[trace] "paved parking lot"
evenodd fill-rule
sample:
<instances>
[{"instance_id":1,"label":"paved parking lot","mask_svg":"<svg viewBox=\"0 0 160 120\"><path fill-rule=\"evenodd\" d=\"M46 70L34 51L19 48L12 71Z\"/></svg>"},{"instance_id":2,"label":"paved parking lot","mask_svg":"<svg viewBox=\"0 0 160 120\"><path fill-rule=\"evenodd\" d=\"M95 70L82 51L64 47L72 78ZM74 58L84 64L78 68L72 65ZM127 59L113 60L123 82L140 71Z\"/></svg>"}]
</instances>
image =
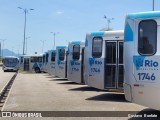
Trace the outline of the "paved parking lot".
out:
<instances>
[{"instance_id":1,"label":"paved parking lot","mask_svg":"<svg viewBox=\"0 0 160 120\"><path fill-rule=\"evenodd\" d=\"M19 73L16 78L14 82L8 98L5 105L4 106L3 111L143 111L147 109L147 108L142 106L131 103L126 101L123 93L114 93L103 91L93 88L89 87L85 85L80 85L67 80L54 78L47 74L25 74ZM113 118L116 119L129 119L127 118ZM52 118L47 118L50 119L54 119ZM104 119L106 118L102 118L100 119Z\"/></svg>"},{"instance_id":2,"label":"paved parking lot","mask_svg":"<svg viewBox=\"0 0 160 120\"><path fill-rule=\"evenodd\" d=\"M16 72L3 72L1 65L0 68L0 92L9 81L13 76L15 73Z\"/></svg>"}]
</instances>

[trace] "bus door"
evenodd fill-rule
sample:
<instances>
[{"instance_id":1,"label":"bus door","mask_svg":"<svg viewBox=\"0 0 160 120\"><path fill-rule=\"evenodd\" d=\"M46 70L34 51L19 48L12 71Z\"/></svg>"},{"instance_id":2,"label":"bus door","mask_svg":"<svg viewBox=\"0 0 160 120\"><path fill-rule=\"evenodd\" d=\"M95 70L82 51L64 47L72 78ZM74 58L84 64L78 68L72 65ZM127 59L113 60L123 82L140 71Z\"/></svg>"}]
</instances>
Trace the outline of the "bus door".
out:
<instances>
[{"instance_id":1,"label":"bus door","mask_svg":"<svg viewBox=\"0 0 160 120\"><path fill-rule=\"evenodd\" d=\"M106 46L105 63L105 80L104 82L105 88L116 88L114 89L121 88L119 89L123 88L123 82L124 76L123 76L124 71L123 62L123 42L121 41L106 41L105 48Z\"/></svg>"},{"instance_id":2,"label":"bus door","mask_svg":"<svg viewBox=\"0 0 160 120\"><path fill-rule=\"evenodd\" d=\"M31 59L27 58L24 58L24 71L29 71L29 60Z\"/></svg>"}]
</instances>

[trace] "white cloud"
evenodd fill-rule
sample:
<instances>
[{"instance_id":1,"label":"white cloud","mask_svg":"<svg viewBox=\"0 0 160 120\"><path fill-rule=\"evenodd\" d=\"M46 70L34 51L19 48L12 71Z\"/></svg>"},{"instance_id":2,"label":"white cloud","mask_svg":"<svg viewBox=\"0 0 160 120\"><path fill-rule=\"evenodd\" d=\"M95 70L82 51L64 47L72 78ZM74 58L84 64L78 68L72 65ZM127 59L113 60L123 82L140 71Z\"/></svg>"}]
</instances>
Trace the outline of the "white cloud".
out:
<instances>
[{"instance_id":1,"label":"white cloud","mask_svg":"<svg viewBox=\"0 0 160 120\"><path fill-rule=\"evenodd\" d=\"M65 12L59 11L57 11L56 14L60 15L64 13Z\"/></svg>"}]
</instances>

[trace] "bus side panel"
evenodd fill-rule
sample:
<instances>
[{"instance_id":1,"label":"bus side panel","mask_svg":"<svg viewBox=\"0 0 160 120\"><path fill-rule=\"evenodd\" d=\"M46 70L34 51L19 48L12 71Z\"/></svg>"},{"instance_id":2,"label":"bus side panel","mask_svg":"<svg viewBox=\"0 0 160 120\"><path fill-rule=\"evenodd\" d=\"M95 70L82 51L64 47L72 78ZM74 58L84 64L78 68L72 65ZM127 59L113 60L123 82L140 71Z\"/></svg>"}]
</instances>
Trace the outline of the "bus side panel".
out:
<instances>
[{"instance_id":1,"label":"bus side panel","mask_svg":"<svg viewBox=\"0 0 160 120\"><path fill-rule=\"evenodd\" d=\"M124 50L125 48L124 53L124 77L125 75L124 80L124 84L123 88L124 86L124 91L126 99L126 100L131 101L132 101L132 88L130 88L133 83L134 83L135 79L133 73L133 64L132 64L133 62L131 61L133 53L133 50L134 52L132 45L133 47L133 42L125 42L124 45ZM132 51L127 51L130 50Z\"/></svg>"},{"instance_id":2,"label":"bus side panel","mask_svg":"<svg viewBox=\"0 0 160 120\"><path fill-rule=\"evenodd\" d=\"M133 35L135 31L134 30L135 24L134 26L134 21L130 20L126 20L125 28L124 39L124 84L123 84L125 96L126 100L131 101L132 101L132 84L134 83L135 79L133 73L133 63L132 59L134 54L134 42L133 38L134 39Z\"/></svg>"},{"instance_id":3,"label":"bus side panel","mask_svg":"<svg viewBox=\"0 0 160 120\"><path fill-rule=\"evenodd\" d=\"M58 74L59 69L58 65L59 57L58 59L59 56L58 49L56 49L56 53L55 62L55 76L59 77Z\"/></svg>"},{"instance_id":4,"label":"bus side panel","mask_svg":"<svg viewBox=\"0 0 160 120\"><path fill-rule=\"evenodd\" d=\"M48 63L49 61L48 66L48 74L52 75L51 74L52 67L51 69L51 67L53 62L51 60L51 55L52 51L49 51L49 54Z\"/></svg>"},{"instance_id":5,"label":"bus side panel","mask_svg":"<svg viewBox=\"0 0 160 120\"><path fill-rule=\"evenodd\" d=\"M87 86L88 84L88 67L89 67L87 63L87 52L88 46L85 45L84 54L84 67L83 65L84 69L83 67L84 74L83 72L84 82ZM85 42L85 44L86 44L86 43Z\"/></svg>"}]
</instances>

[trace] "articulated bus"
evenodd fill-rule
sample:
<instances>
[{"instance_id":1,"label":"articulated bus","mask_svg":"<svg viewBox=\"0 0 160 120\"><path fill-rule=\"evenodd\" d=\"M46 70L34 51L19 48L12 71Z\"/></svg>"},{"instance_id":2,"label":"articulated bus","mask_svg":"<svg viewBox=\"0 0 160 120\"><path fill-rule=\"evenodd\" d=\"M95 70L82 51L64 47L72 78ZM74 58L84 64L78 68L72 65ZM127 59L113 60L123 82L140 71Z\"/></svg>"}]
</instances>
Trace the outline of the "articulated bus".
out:
<instances>
[{"instance_id":1,"label":"articulated bus","mask_svg":"<svg viewBox=\"0 0 160 120\"><path fill-rule=\"evenodd\" d=\"M68 63L67 71L68 76L67 74L67 76L68 80L78 83L84 83L83 75L84 65L84 51L85 43L80 41L72 41L74 42L69 42L68 47L68 60L67 65Z\"/></svg>"},{"instance_id":2,"label":"articulated bus","mask_svg":"<svg viewBox=\"0 0 160 120\"><path fill-rule=\"evenodd\" d=\"M12 56L5 56L7 57L3 57L2 61L3 65L2 68L4 72L9 71L15 71L15 72L19 70L19 58Z\"/></svg>"},{"instance_id":3,"label":"articulated bus","mask_svg":"<svg viewBox=\"0 0 160 120\"><path fill-rule=\"evenodd\" d=\"M113 89L118 90L122 90L123 88L124 75L123 58L123 45L124 33L122 30L119 30L115 31L105 31L93 32L89 33L86 35L85 48L85 64L86 62L85 69L85 84L86 84L91 87L94 87L99 89L108 90Z\"/></svg>"},{"instance_id":4,"label":"articulated bus","mask_svg":"<svg viewBox=\"0 0 160 120\"><path fill-rule=\"evenodd\" d=\"M42 62L42 55L34 54L32 55L24 55L23 58L23 65L22 70L27 71L35 71L36 73L40 73L41 72Z\"/></svg>"},{"instance_id":5,"label":"articulated bus","mask_svg":"<svg viewBox=\"0 0 160 120\"><path fill-rule=\"evenodd\" d=\"M55 61L56 65L55 63L56 68L56 72L55 76L59 77L60 78L67 78L67 53L68 55L67 49L69 49L65 46L57 46L56 49L56 60Z\"/></svg>"},{"instance_id":6,"label":"articulated bus","mask_svg":"<svg viewBox=\"0 0 160 120\"><path fill-rule=\"evenodd\" d=\"M124 86L125 98L129 101L142 105L155 109L160 110L160 97L159 95L160 89L160 41L159 37L160 29L160 11L153 11L151 12L131 13L126 16L125 28L124 37L124 68L125 72L124 76Z\"/></svg>"},{"instance_id":7,"label":"articulated bus","mask_svg":"<svg viewBox=\"0 0 160 120\"><path fill-rule=\"evenodd\" d=\"M49 50L48 52L49 56L48 61L48 73L51 75L55 75L55 60L56 54L56 50Z\"/></svg>"}]
</instances>

